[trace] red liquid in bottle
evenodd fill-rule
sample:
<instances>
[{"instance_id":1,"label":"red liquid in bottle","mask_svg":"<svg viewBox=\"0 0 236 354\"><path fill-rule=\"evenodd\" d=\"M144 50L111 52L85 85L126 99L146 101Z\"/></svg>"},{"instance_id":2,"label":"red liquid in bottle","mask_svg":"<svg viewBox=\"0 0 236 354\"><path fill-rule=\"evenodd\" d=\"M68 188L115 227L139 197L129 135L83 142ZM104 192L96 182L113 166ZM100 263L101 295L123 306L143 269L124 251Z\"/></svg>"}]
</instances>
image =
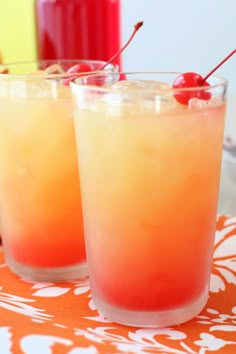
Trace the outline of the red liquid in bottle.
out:
<instances>
[{"instance_id":1,"label":"red liquid in bottle","mask_svg":"<svg viewBox=\"0 0 236 354\"><path fill-rule=\"evenodd\" d=\"M120 0L36 0L35 6L38 59L84 59L107 60L113 56L120 48ZM120 57L113 61L120 66Z\"/></svg>"}]
</instances>

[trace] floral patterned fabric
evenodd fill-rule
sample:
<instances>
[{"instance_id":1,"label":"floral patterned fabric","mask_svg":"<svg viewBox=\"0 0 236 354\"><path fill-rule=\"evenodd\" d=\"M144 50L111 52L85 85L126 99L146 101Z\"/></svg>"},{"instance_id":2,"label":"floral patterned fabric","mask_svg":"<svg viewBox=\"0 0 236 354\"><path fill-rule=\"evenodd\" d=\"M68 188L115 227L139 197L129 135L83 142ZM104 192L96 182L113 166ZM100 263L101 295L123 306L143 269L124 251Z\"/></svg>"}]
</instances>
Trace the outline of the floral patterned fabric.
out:
<instances>
[{"instance_id":1,"label":"floral patterned fabric","mask_svg":"<svg viewBox=\"0 0 236 354\"><path fill-rule=\"evenodd\" d=\"M99 315L92 302L88 279L65 283L34 283L24 281L12 273L5 264L3 252L0 250L0 354L62 354L131 353L148 354L152 353L177 354L236 353L236 217L230 217L220 216L217 221L217 228L209 300L203 311L193 320L175 327L158 329L146 329L122 326L108 321Z\"/></svg>"}]
</instances>

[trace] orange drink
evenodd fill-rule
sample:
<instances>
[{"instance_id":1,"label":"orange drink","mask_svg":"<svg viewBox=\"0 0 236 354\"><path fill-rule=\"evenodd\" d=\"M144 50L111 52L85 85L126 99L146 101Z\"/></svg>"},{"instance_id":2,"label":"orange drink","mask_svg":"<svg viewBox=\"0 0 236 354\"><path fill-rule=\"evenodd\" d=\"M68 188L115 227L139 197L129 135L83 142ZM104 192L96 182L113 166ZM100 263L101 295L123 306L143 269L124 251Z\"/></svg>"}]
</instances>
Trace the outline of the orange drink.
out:
<instances>
[{"instance_id":1,"label":"orange drink","mask_svg":"<svg viewBox=\"0 0 236 354\"><path fill-rule=\"evenodd\" d=\"M84 243L76 149L71 94L70 87L64 85L63 76L69 77L64 72L72 65L80 62L62 61L54 66L52 61L44 61L37 63L27 63L8 66L10 74L0 75L0 201L1 231L3 240L5 257L10 268L25 279L45 281L68 280L87 275L87 269ZM93 61L81 61L96 71L105 62ZM31 75L25 74L31 72Z\"/></svg>"},{"instance_id":2,"label":"orange drink","mask_svg":"<svg viewBox=\"0 0 236 354\"><path fill-rule=\"evenodd\" d=\"M175 74L127 74L127 80L116 82L117 74L77 79L72 85L74 97L75 118L86 247L93 300L101 313L113 321L134 326L165 326L178 324L192 318L200 312L207 300L215 230L226 100L226 82L216 78L212 78L212 86L206 88L208 101L192 97L186 106L178 103L169 84L174 81Z\"/></svg>"}]
</instances>

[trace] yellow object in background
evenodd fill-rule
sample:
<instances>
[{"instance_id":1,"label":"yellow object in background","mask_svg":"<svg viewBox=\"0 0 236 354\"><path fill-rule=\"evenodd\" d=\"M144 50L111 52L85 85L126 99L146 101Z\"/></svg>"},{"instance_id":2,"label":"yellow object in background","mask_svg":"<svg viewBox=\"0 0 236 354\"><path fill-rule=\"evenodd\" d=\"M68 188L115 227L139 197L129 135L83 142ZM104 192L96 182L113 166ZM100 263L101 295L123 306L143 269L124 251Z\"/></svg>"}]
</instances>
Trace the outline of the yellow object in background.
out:
<instances>
[{"instance_id":1,"label":"yellow object in background","mask_svg":"<svg viewBox=\"0 0 236 354\"><path fill-rule=\"evenodd\" d=\"M10 62L32 60L36 59L36 48L35 31L34 8L34 0L11 0L3 1L5 0L0 0L0 47L2 58L4 62Z\"/></svg>"}]
</instances>

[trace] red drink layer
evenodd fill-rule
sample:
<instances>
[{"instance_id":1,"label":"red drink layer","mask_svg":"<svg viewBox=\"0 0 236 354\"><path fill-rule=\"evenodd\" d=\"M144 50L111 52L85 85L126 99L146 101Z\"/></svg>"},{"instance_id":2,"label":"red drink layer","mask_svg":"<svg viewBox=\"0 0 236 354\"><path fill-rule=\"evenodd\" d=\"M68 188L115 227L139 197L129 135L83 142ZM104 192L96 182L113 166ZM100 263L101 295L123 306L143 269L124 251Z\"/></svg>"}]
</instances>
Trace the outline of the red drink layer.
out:
<instances>
[{"instance_id":1,"label":"red drink layer","mask_svg":"<svg viewBox=\"0 0 236 354\"><path fill-rule=\"evenodd\" d=\"M107 60L115 54L120 48L120 0L57 0L53 1L47 0L37 0L35 6L38 59L90 59ZM120 66L120 56L113 63Z\"/></svg>"}]
</instances>

